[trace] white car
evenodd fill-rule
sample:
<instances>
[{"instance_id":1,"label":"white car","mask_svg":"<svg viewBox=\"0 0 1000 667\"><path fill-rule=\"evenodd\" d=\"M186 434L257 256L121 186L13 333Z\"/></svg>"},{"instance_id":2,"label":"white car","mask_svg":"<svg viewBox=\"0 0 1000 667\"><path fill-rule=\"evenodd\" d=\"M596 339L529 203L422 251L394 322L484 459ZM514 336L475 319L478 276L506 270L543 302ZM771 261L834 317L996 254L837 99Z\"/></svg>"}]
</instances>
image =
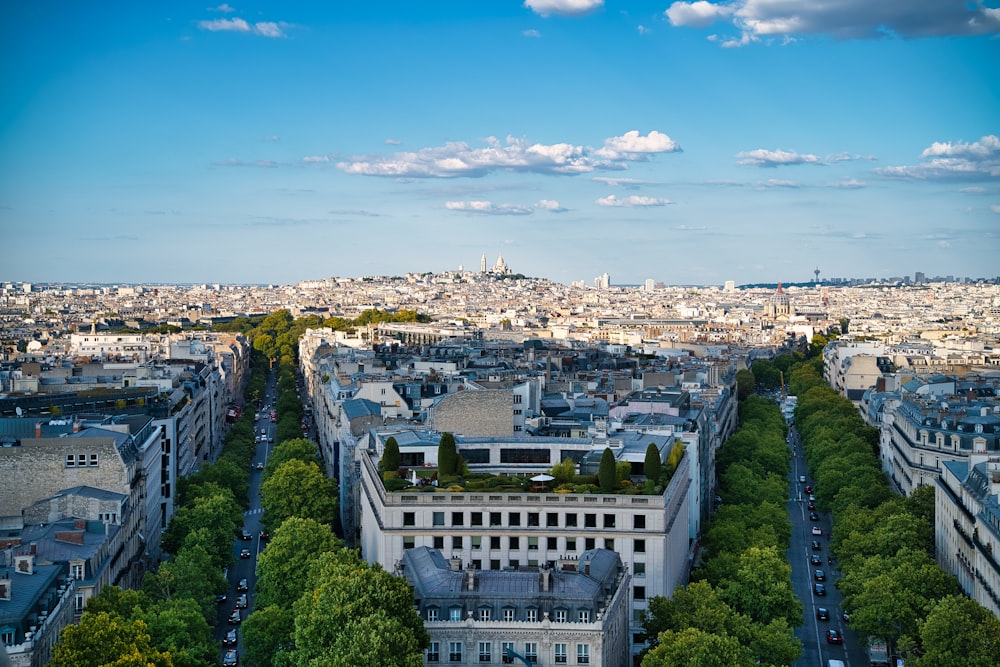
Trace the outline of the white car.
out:
<instances>
[{"instance_id":1,"label":"white car","mask_svg":"<svg viewBox=\"0 0 1000 667\"><path fill-rule=\"evenodd\" d=\"M822 529L818 526L813 526L811 530L812 535L817 536L822 535Z\"/></svg>"},{"instance_id":2,"label":"white car","mask_svg":"<svg viewBox=\"0 0 1000 667\"><path fill-rule=\"evenodd\" d=\"M800 475L799 478L799 483L803 483L803 485L806 481L806 476L804 475Z\"/></svg>"}]
</instances>

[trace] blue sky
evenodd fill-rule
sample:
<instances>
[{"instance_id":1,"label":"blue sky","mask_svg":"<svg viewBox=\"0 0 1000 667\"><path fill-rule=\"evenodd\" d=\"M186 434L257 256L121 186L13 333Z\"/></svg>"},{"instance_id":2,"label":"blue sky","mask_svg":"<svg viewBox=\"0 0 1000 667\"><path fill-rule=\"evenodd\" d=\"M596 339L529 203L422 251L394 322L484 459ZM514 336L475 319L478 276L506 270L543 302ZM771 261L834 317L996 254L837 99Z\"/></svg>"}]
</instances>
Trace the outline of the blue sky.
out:
<instances>
[{"instance_id":1,"label":"blue sky","mask_svg":"<svg viewBox=\"0 0 1000 667\"><path fill-rule=\"evenodd\" d=\"M250 2L225 3L3 3L0 48L0 225L5 253L0 279L34 281L289 283L304 279L477 268L484 252L491 266L500 252L514 271L567 283L608 272L616 285L652 278L671 284L808 280L817 266L823 276L1000 275L1000 1L898 0L671 2L597 0Z\"/></svg>"}]
</instances>

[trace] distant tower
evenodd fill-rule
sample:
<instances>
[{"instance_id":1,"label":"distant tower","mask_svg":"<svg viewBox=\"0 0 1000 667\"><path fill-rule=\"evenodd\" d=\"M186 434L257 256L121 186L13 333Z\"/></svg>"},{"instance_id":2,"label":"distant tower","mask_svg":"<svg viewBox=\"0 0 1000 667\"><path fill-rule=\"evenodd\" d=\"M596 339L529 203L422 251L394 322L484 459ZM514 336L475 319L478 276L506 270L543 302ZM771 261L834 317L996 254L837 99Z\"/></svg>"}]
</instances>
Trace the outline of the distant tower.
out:
<instances>
[{"instance_id":1,"label":"distant tower","mask_svg":"<svg viewBox=\"0 0 1000 667\"><path fill-rule=\"evenodd\" d=\"M481 256L481 260L480 269L481 273L485 273L487 269L487 259L485 253Z\"/></svg>"},{"instance_id":2,"label":"distant tower","mask_svg":"<svg viewBox=\"0 0 1000 667\"><path fill-rule=\"evenodd\" d=\"M815 280L814 282L819 284L819 280L820 270L818 267L814 269Z\"/></svg>"}]
</instances>

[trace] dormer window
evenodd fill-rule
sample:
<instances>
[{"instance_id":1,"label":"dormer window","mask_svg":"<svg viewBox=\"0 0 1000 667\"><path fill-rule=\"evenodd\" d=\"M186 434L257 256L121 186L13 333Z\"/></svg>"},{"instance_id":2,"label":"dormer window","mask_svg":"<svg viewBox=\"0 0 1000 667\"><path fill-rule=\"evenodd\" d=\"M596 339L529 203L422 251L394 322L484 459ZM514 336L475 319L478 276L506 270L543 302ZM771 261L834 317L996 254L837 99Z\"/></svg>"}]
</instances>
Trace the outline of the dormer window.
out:
<instances>
[{"instance_id":1,"label":"dormer window","mask_svg":"<svg viewBox=\"0 0 1000 667\"><path fill-rule=\"evenodd\" d=\"M449 620L455 622L460 622L462 619L462 608L459 606L454 606L449 609Z\"/></svg>"}]
</instances>

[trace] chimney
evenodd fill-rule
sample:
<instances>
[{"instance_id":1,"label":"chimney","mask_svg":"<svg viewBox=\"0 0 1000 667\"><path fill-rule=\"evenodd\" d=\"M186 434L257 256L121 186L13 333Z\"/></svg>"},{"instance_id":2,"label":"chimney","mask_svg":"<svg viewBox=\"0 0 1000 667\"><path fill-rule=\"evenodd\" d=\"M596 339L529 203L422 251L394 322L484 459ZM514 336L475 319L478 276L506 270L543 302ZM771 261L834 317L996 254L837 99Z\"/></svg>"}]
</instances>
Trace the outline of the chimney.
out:
<instances>
[{"instance_id":1,"label":"chimney","mask_svg":"<svg viewBox=\"0 0 1000 667\"><path fill-rule=\"evenodd\" d=\"M81 430L82 426L82 420L78 419L75 419L73 423L73 433L77 433Z\"/></svg>"},{"instance_id":2,"label":"chimney","mask_svg":"<svg viewBox=\"0 0 1000 667\"><path fill-rule=\"evenodd\" d=\"M466 571L466 575L467 591L475 591L475 571L471 569Z\"/></svg>"},{"instance_id":3,"label":"chimney","mask_svg":"<svg viewBox=\"0 0 1000 667\"><path fill-rule=\"evenodd\" d=\"M549 593L551 588L551 572L547 569L543 569L540 573L540 584L541 592L545 593Z\"/></svg>"},{"instance_id":4,"label":"chimney","mask_svg":"<svg viewBox=\"0 0 1000 667\"><path fill-rule=\"evenodd\" d=\"M1000 493L1000 458L996 457L991 457L986 464L986 471L990 481L990 492L992 496Z\"/></svg>"},{"instance_id":5,"label":"chimney","mask_svg":"<svg viewBox=\"0 0 1000 667\"><path fill-rule=\"evenodd\" d=\"M38 421L35 425L35 438L41 438L41 433L42 421Z\"/></svg>"}]
</instances>

